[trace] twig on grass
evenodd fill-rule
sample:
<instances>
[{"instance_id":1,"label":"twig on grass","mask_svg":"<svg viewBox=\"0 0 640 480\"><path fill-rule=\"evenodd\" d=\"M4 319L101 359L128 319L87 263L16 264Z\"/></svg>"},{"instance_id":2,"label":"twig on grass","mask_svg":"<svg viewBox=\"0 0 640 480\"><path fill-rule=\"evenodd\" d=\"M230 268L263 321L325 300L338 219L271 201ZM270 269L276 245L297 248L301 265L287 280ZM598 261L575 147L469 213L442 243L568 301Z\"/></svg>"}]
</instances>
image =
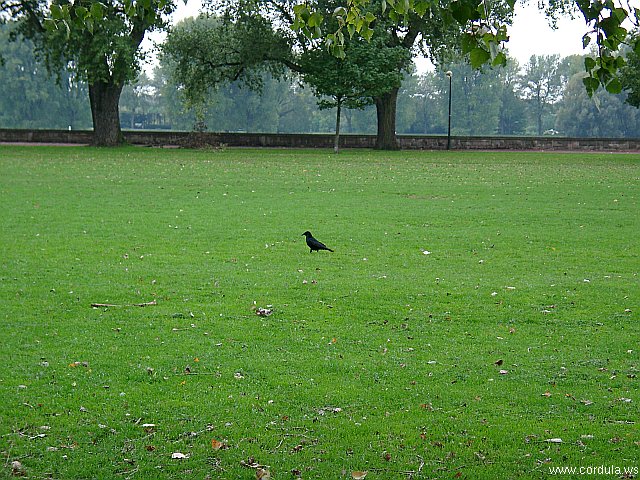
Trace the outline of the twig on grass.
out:
<instances>
[{"instance_id":1,"label":"twig on grass","mask_svg":"<svg viewBox=\"0 0 640 480\"><path fill-rule=\"evenodd\" d=\"M92 303L91 306L93 308L97 308L120 307L141 307L152 306L157 305L157 302L154 300L149 302L129 304L124 304L120 305L120 304L97 303Z\"/></svg>"}]
</instances>

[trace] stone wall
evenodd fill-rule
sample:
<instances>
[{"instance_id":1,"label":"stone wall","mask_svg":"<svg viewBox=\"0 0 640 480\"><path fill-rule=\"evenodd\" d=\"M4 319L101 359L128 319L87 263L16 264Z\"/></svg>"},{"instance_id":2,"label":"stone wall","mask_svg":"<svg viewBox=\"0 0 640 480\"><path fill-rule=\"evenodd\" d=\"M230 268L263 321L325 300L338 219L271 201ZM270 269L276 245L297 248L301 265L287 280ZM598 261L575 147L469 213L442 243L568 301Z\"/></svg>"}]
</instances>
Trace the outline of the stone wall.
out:
<instances>
[{"instance_id":1,"label":"stone wall","mask_svg":"<svg viewBox=\"0 0 640 480\"><path fill-rule=\"evenodd\" d=\"M214 146L258 147L311 148L333 148L333 134L270 134L248 133L204 133L160 131L131 131L123 132L127 142L134 145L196 147L209 145ZM451 148L457 150L541 150L558 151L629 151L640 152L640 139L594 138L538 137L489 137L451 136ZM90 144L92 137L92 131L40 130L22 130L0 129L0 142L27 143ZM402 149L446 150L447 136L398 135L398 139ZM360 135L349 134L341 136L341 148L373 148L375 141L375 135Z\"/></svg>"}]
</instances>

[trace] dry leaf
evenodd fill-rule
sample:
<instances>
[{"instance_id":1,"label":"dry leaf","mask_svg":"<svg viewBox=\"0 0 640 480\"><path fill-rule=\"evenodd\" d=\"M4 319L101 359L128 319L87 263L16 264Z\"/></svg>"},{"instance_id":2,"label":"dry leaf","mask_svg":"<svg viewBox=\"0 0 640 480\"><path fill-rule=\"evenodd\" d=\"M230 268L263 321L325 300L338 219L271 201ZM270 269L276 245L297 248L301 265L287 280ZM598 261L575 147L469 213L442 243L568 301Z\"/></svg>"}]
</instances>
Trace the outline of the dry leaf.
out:
<instances>
[{"instance_id":1,"label":"dry leaf","mask_svg":"<svg viewBox=\"0 0 640 480\"><path fill-rule=\"evenodd\" d=\"M256 479L259 480L270 480L270 471L264 468L258 468L256 471Z\"/></svg>"},{"instance_id":2,"label":"dry leaf","mask_svg":"<svg viewBox=\"0 0 640 480\"><path fill-rule=\"evenodd\" d=\"M225 447L224 443L214 439L211 440L211 445L213 450L219 450Z\"/></svg>"},{"instance_id":3,"label":"dry leaf","mask_svg":"<svg viewBox=\"0 0 640 480\"><path fill-rule=\"evenodd\" d=\"M353 471L352 474L352 478L355 480L360 480L364 479L367 475L368 472L366 471Z\"/></svg>"},{"instance_id":4,"label":"dry leaf","mask_svg":"<svg viewBox=\"0 0 640 480\"><path fill-rule=\"evenodd\" d=\"M11 471L12 476L25 476L26 474L25 470L21 462L17 461L13 461L12 460L11 465L12 473Z\"/></svg>"},{"instance_id":5,"label":"dry leaf","mask_svg":"<svg viewBox=\"0 0 640 480\"><path fill-rule=\"evenodd\" d=\"M504 375L508 374L509 373L508 370L501 370L500 369L499 374Z\"/></svg>"},{"instance_id":6,"label":"dry leaf","mask_svg":"<svg viewBox=\"0 0 640 480\"><path fill-rule=\"evenodd\" d=\"M501 359L500 359L495 362L493 363L497 366L501 366L503 364L503 360Z\"/></svg>"}]
</instances>

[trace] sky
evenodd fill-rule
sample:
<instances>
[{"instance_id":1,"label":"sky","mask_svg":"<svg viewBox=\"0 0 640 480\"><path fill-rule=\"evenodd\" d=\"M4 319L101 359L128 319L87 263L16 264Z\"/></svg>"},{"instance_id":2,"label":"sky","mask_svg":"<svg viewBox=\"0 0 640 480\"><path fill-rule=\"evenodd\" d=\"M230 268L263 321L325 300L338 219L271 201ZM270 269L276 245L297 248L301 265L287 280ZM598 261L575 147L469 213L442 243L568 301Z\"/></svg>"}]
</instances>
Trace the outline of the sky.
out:
<instances>
[{"instance_id":1,"label":"sky","mask_svg":"<svg viewBox=\"0 0 640 480\"><path fill-rule=\"evenodd\" d=\"M558 28L554 30L550 27L544 13L538 10L536 1L530 0L527 5L522 5L519 1L516 7L513 25L508 30L510 37L507 47L510 55L518 60L520 65L526 64L532 55L546 55L559 54L561 58L570 55L588 53L582 49L582 36L588 31L583 19L579 18L573 19L562 17L557 24ZM184 18L197 15L201 5L201 0L189 0L186 4L180 0L173 18L174 23ZM419 72L430 70L432 66L426 59L416 59L417 68ZM154 36L153 41L160 41L162 37ZM632 0L631 3L637 3L637 0Z\"/></svg>"}]
</instances>

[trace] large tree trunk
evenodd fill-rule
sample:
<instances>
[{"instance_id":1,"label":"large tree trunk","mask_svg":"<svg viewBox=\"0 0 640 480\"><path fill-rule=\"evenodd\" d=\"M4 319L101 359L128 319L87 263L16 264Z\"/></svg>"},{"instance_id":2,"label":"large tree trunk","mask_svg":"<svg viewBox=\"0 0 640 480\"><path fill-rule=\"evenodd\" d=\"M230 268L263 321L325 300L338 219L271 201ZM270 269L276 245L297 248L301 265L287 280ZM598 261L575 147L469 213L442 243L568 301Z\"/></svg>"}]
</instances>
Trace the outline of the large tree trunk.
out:
<instances>
[{"instance_id":1,"label":"large tree trunk","mask_svg":"<svg viewBox=\"0 0 640 480\"><path fill-rule=\"evenodd\" d=\"M377 136L375 148L383 150L397 150L400 148L396 136L396 106L399 87L395 87L387 93L375 98L377 114Z\"/></svg>"},{"instance_id":2,"label":"large tree trunk","mask_svg":"<svg viewBox=\"0 0 640 480\"><path fill-rule=\"evenodd\" d=\"M122 144L124 140L121 130L119 111L119 101L123 86L124 85L113 82L97 81L89 86L89 93L93 123L94 137L93 143L98 146L116 146Z\"/></svg>"}]
</instances>

